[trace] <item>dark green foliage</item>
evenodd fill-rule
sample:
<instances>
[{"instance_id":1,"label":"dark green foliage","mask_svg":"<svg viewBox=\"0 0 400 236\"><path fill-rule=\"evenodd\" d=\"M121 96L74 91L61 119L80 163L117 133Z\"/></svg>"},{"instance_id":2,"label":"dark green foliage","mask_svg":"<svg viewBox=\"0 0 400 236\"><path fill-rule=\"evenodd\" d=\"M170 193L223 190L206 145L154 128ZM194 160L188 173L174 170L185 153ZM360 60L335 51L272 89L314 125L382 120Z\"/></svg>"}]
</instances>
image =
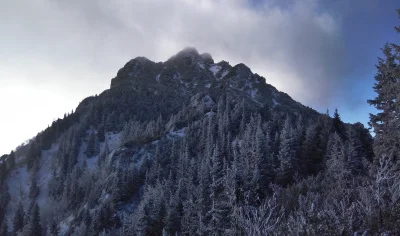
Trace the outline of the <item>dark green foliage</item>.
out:
<instances>
[{"instance_id":1,"label":"dark green foliage","mask_svg":"<svg viewBox=\"0 0 400 236\"><path fill-rule=\"evenodd\" d=\"M3 222L0 227L0 236L8 236L10 235L8 231L8 227L7 222L3 221Z\"/></svg>"},{"instance_id":2,"label":"dark green foliage","mask_svg":"<svg viewBox=\"0 0 400 236\"><path fill-rule=\"evenodd\" d=\"M48 235L51 236L58 236L59 234L59 232L60 230L57 222L52 220L48 227Z\"/></svg>"},{"instance_id":3,"label":"dark green foliage","mask_svg":"<svg viewBox=\"0 0 400 236\"><path fill-rule=\"evenodd\" d=\"M41 155L41 145L39 140L38 139L34 139L30 144L26 159L28 168L32 168L35 164L37 161L38 163Z\"/></svg>"},{"instance_id":4,"label":"dark green foliage","mask_svg":"<svg viewBox=\"0 0 400 236\"><path fill-rule=\"evenodd\" d=\"M224 176L223 166L222 165L223 157L219 147L218 142L215 146L213 155L211 157L210 162L210 180L211 178L210 187L210 207L206 215L209 220L208 231L212 234L220 234L224 232L224 226L227 225L227 218L228 212L226 208L226 203L227 197L224 193L224 184L223 180Z\"/></svg>"},{"instance_id":5,"label":"dark green foliage","mask_svg":"<svg viewBox=\"0 0 400 236\"><path fill-rule=\"evenodd\" d=\"M32 177L31 180L30 186L29 195L30 200L35 200L38 196L40 192L40 190L38 186L37 185L36 181L36 177Z\"/></svg>"},{"instance_id":6,"label":"dark green foliage","mask_svg":"<svg viewBox=\"0 0 400 236\"><path fill-rule=\"evenodd\" d=\"M5 219L6 214L8 205L10 201L10 196L7 183L5 182L0 183L0 218L0 222L3 222Z\"/></svg>"},{"instance_id":7,"label":"dark green foliage","mask_svg":"<svg viewBox=\"0 0 400 236\"><path fill-rule=\"evenodd\" d=\"M395 160L398 160L400 156L400 122L399 118L400 108L400 102L399 98L400 90L400 69L400 46L395 43L390 44L386 43L382 49L383 54L383 58L378 58L377 72L374 78L376 81L373 88L377 95L374 99L368 100L369 104L374 106L378 110L378 114L370 114L370 124L374 130L375 135L374 148L375 153L378 159L383 155ZM395 27L395 31L400 32L399 27ZM400 17L400 10L397 10L399 15Z\"/></svg>"},{"instance_id":8,"label":"dark green foliage","mask_svg":"<svg viewBox=\"0 0 400 236\"><path fill-rule=\"evenodd\" d=\"M99 154L100 150L99 142L98 138L93 130L92 132L91 130L87 143L87 145L85 153L86 154L88 158L90 158Z\"/></svg>"},{"instance_id":9,"label":"dark green foliage","mask_svg":"<svg viewBox=\"0 0 400 236\"><path fill-rule=\"evenodd\" d=\"M30 212L28 227L28 235L31 236L38 236L42 235L42 227L40 221L40 215L39 208L36 202L34 204Z\"/></svg>"},{"instance_id":10,"label":"dark green foliage","mask_svg":"<svg viewBox=\"0 0 400 236\"><path fill-rule=\"evenodd\" d=\"M100 167L106 162L107 158L110 153L108 142L109 141L105 140L103 152L99 155L97 162L97 165Z\"/></svg>"},{"instance_id":11,"label":"dark green foliage","mask_svg":"<svg viewBox=\"0 0 400 236\"><path fill-rule=\"evenodd\" d=\"M353 174L361 174L363 171L363 158L366 158L366 152L363 148L361 141L357 132L354 127L349 127L347 134L348 139L346 143L346 152L348 159L349 163L349 167L351 170Z\"/></svg>"},{"instance_id":12,"label":"dark green foliage","mask_svg":"<svg viewBox=\"0 0 400 236\"><path fill-rule=\"evenodd\" d=\"M75 165L77 162L77 157L79 152L79 148L81 144L81 140L80 135L81 131L81 127L77 125L71 127L61 138L57 154L60 164L63 176L64 175L65 175L73 170Z\"/></svg>"},{"instance_id":13,"label":"dark green foliage","mask_svg":"<svg viewBox=\"0 0 400 236\"><path fill-rule=\"evenodd\" d=\"M375 155L373 151L373 139L371 135L368 130L368 129L365 128L363 124L359 123L357 123L353 125L353 128L356 132L359 140L360 140L362 147L362 149L365 153L365 157L368 161L372 162L374 155Z\"/></svg>"},{"instance_id":14,"label":"dark green foliage","mask_svg":"<svg viewBox=\"0 0 400 236\"><path fill-rule=\"evenodd\" d=\"M332 119L333 132L337 132L341 137L345 137L344 131L344 125L343 121L342 121L337 109L335 109L333 120Z\"/></svg>"},{"instance_id":15,"label":"dark green foliage","mask_svg":"<svg viewBox=\"0 0 400 236\"><path fill-rule=\"evenodd\" d=\"M1 162L3 163L0 163L0 183L3 183L5 180L7 176L8 172L7 166L5 162Z\"/></svg>"},{"instance_id":16,"label":"dark green foliage","mask_svg":"<svg viewBox=\"0 0 400 236\"><path fill-rule=\"evenodd\" d=\"M24 225L24 219L25 215L22 203L20 202L17 208L13 218L13 231L15 235L18 231L23 229Z\"/></svg>"},{"instance_id":17,"label":"dark green foliage","mask_svg":"<svg viewBox=\"0 0 400 236\"><path fill-rule=\"evenodd\" d=\"M303 176L305 176L311 174L315 174L317 173L319 169L319 165L321 158L321 151L318 146L318 137L317 128L315 125L311 125L307 128L306 132L305 139L302 146L302 155L300 161L300 170Z\"/></svg>"},{"instance_id":18,"label":"dark green foliage","mask_svg":"<svg viewBox=\"0 0 400 236\"><path fill-rule=\"evenodd\" d=\"M42 143L42 149L46 150L50 148L53 141L57 139L60 135L68 129L74 124L78 122L79 118L79 115L73 112L69 113L71 114L65 114L63 119L57 119L55 122L54 120L51 126L45 130L39 135Z\"/></svg>"},{"instance_id":19,"label":"dark green foliage","mask_svg":"<svg viewBox=\"0 0 400 236\"><path fill-rule=\"evenodd\" d=\"M10 151L12 152L8 155L7 160L7 167L9 170L14 169L15 165L15 157L16 159L14 151Z\"/></svg>"},{"instance_id":20,"label":"dark green foliage","mask_svg":"<svg viewBox=\"0 0 400 236\"><path fill-rule=\"evenodd\" d=\"M285 121L283 129L280 136L280 147L279 151L278 158L280 162L280 166L278 171L279 173L279 183L283 185L290 183L293 179L293 177L297 170L296 166L297 166L296 154L297 148L296 150L296 145L295 134L291 126L289 116Z\"/></svg>"},{"instance_id":21,"label":"dark green foliage","mask_svg":"<svg viewBox=\"0 0 400 236\"><path fill-rule=\"evenodd\" d=\"M333 181L341 181L346 179L344 178L349 178L350 171L351 169L349 165L349 161L343 141L336 132L331 134L329 138L327 153L326 170L325 174Z\"/></svg>"},{"instance_id":22,"label":"dark green foliage","mask_svg":"<svg viewBox=\"0 0 400 236\"><path fill-rule=\"evenodd\" d=\"M97 136L98 142L104 142L105 140L105 129L103 124L102 124L100 125L99 126L96 134Z\"/></svg>"},{"instance_id":23,"label":"dark green foliage","mask_svg":"<svg viewBox=\"0 0 400 236\"><path fill-rule=\"evenodd\" d=\"M106 203L102 205L101 205L97 211L93 214L90 230L91 235L97 235L105 229L117 226L119 222L115 215L115 211L111 205L110 203Z\"/></svg>"},{"instance_id":24,"label":"dark green foliage","mask_svg":"<svg viewBox=\"0 0 400 236\"><path fill-rule=\"evenodd\" d=\"M126 185L127 178L126 173L123 168L118 168L116 172L116 176L114 177L113 192L114 201L117 202L123 201L126 200L127 196Z\"/></svg>"}]
</instances>

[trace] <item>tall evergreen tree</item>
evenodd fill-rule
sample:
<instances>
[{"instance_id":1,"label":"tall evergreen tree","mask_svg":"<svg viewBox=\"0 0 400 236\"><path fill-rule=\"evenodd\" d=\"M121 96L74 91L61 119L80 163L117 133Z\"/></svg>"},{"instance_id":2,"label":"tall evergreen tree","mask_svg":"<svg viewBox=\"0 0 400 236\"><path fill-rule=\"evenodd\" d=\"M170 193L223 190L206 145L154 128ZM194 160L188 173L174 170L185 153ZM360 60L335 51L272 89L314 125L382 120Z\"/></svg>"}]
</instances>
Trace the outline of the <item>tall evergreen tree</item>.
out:
<instances>
[{"instance_id":1,"label":"tall evergreen tree","mask_svg":"<svg viewBox=\"0 0 400 236\"><path fill-rule=\"evenodd\" d=\"M34 166L35 162L39 161L41 153L41 149L40 142L37 138L30 143L27 155L26 154L27 166L29 169L32 168Z\"/></svg>"},{"instance_id":2,"label":"tall evergreen tree","mask_svg":"<svg viewBox=\"0 0 400 236\"><path fill-rule=\"evenodd\" d=\"M390 44L386 43L382 50L384 58L378 58L377 73L375 76L375 84L373 88L377 95L374 99L368 100L369 104L374 106L378 110L378 114L370 114L370 120L369 124L373 127L375 135L375 140L374 144L375 154L379 157L386 155L395 160L400 159L400 119L399 115L400 109L400 67L398 63L399 53L394 54Z\"/></svg>"},{"instance_id":3,"label":"tall evergreen tree","mask_svg":"<svg viewBox=\"0 0 400 236\"><path fill-rule=\"evenodd\" d=\"M58 224L55 220L51 220L51 221L48 227L48 235L51 236L58 236L60 231Z\"/></svg>"},{"instance_id":4,"label":"tall evergreen tree","mask_svg":"<svg viewBox=\"0 0 400 236\"><path fill-rule=\"evenodd\" d=\"M332 125L333 127L333 132L337 132L341 137L344 137L344 124L339 114L338 109L335 109Z\"/></svg>"},{"instance_id":5,"label":"tall evergreen tree","mask_svg":"<svg viewBox=\"0 0 400 236\"><path fill-rule=\"evenodd\" d=\"M319 162L319 157L320 155L317 141L318 137L317 134L317 129L315 125L309 125L306 132L305 140L302 146L302 156L300 161L301 161L300 165L302 174L305 176L311 174L316 174L318 170L319 166L318 164Z\"/></svg>"},{"instance_id":6,"label":"tall evergreen tree","mask_svg":"<svg viewBox=\"0 0 400 236\"><path fill-rule=\"evenodd\" d=\"M5 178L6 179L8 172L7 166L5 162L1 162L0 165L0 182L4 182Z\"/></svg>"},{"instance_id":7,"label":"tall evergreen tree","mask_svg":"<svg viewBox=\"0 0 400 236\"><path fill-rule=\"evenodd\" d=\"M100 124L97 130L97 135L96 133L99 142L104 142L105 140L105 129L103 124Z\"/></svg>"},{"instance_id":8,"label":"tall evergreen tree","mask_svg":"<svg viewBox=\"0 0 400 236\"><path fill-rule=\"evenodd\" d=\"M36 202L35 202L31 210L30 215L30 219L28 227L29 229L29 236L41 236L42 234L42 227L40 221L40 216L39 207Z\"/></svg>"},{"instance_id":9,"label":"tall evergreen tree","mask_svg":"<svg viewBox=\"0 0 400 236\"><path fill-rule=\"evenodd\" d=\"M296 147L295 138L296 136L291 126L289 117L287 117L285 121L283 129L280 136L280 146L279 153L278 157L280 162L279 175L279 182L284 185L285 185L291 182L296 171Z\"/></svg>"},{"instance_id":10,"label":"tall evergreen tree","mask_svg":"<svg viewBox=\"0 0 400 236\"><path fill-rule=\"evenodd\" d=\"M126 187L125 179L125 175L126 171L122 168L121 167L117 167L116 174L114 179L113 188L113 194L114 200L115 202L119 202L125 200L126 194L126 190L125 185Z\"/></svg>"},{"instance_id":11,"label":"tall evergreen tree","mask_svg":"<svg viewBox=\"0 0 400 236\"><path fill-rule=\"evenodd\" d=\"M350 173L346 154L344 145L342 140L339 135L335 131L329 138L328 151L327 153L328 159L326 162L326 172L331 180L336 181L341 181L348 177Z\"/></svg>"},{"instance_id":12,"label":"tall evergreen tree","mask_svg":"<svg viewBox=\"0 0 400 236\"><path fill-rule=\"evenodd\" d=\"M34 174L31 178L30 188L29 193L29 197L31 200L35 200L38 196L40 192L40 188L37 186L36 177Z\"/></svg>"},{"instance_id":13,"label":"tall evergreen tree","mask_svg":"<svg viewBox=\"0 0 400 236\"><path fill-rule=\"evenodd\" d=\"M131 140L132 140L133 132L133 123L127 122L125 122L125 123L122 130L120 140L120 144L122 145Z\"/></svg>"},{"instance_id":14,"label":"tall evergreen tree","mask_svg":"<svg viewBox=\"0 0 400 236\"><path fill-rule=\"evenodd\" d=\"M260 174L260 188L262 189L266 189L272 182L274 180L275 174L273 162L272 148L270 147L270 143L268 135L264 135L261 125L257 125L257 126L255 142L256 151L255 152L256 158L254 158L260 161L258 161Z\"/></svg>"},{"instance_id":15,"label":"tall evergreen tree","mask_svg":"<svg viewBox=\"0 0 400 236\"><path fill-rule=\"evenodd\" d=\"M3 221L3 222L0 227L0 236L9 236L7 221Z\"/></svg>"},{"instance_id":16,"label":"tall evergreen tree","mask_svg":"<svg viewBox=\"0 0 400 236\"><path fill-rule=\"evenodd\" d=\"M15 165L15 155L14 151L10 151L12 152L8 155L7 160L7 168L10 170L14 169Z\"/></svg>"},{"instance_id":17,"label":"tall evergreen tree","mask_svg":"<svg viewBox=\"0 0 400 236\"><path fill-rule=\"evenodd\" d=\"M86 149L86 152L85 152L88 158L90 158L96 155L98 155L100 150L99 143L98 139L94 131L92 130L89 136Z\"/></svg>"},{"instance_id":18,"label":"tall evergreen tree","mask_svg":"<svg viewBox=\"0 0 400 236\"><path fill-rule=\"evenodd\" d=\"M347 141L345 147L346 151L346 155L349 162L349 167L352 173L355 174L361 174L363 170L363 158L365 158L365 152L363 151L363 147L358 134L354 127L349 127L347 133L348 140Z\"/></svg>"},{"instance_id":19,"label":"tall evergreen tree","mask_svg":"<svg viewBox=\"0 0 400 236\"><path fill-rule=\"evenodd\" d=\"M133 219L132 215L124 213L122 216L122 224L120 230L120 235L123 236L135 236L134 225Z\"/></svg>"},{"instance_id":20,"label":"tall evergreen tree","mask_svg":"<svg viewBox=\"0 0 400 236\"><path fill-rule=\"evenodd\" d=\"M4 221L7 210L10 200L10 195L7 182L3 181L5 182L0 182L0 218L0 222L2 222Z\"/></svg>"},{"instance_id":21,"label":"tall evergreen tree","mask_svg":"<svg viewBox=\"0 0 400 236\"><path fill-rule=\"evenodd\" d=\"M17 232L23 229L24 225L24 219L25 215L22 203L21 201L18 205L17 209L14 215L13 222L13 229L14 235L18 233Z\"/></svg>"},{"instance_id":22,"label":"tall evergreen tree","mask_svg":"<svg viewBox=\"0 0 400 236\"><path fill-rule=\"evenodd\" d=\"M211 202L210 208L207 214L209 218L208 229L211 234L217 235L222 234L225 230L226 225L227 227L227 221L226 223L228 213L226 207L226 199L224 194L223 177L223 170L221 161L222 159L220 148L218 142L214 149L214 153L211 157L210 162L210 175L211 179L210 192L210 198Z\"/></svg>"},{"instance_id":23,"label":"tall evergreen tree","mask_svg":"<svg viewBox=\"0 0 400 236\"><path fill-rule=\"evenodd\" d=\"M100 167L104 164L107 159L107 158L110 153L109 144L108 146L108 142L109 141L105 140L103 152L99 155L99 157L97 161L97 165Z\"/></svg>"}]
</instances>

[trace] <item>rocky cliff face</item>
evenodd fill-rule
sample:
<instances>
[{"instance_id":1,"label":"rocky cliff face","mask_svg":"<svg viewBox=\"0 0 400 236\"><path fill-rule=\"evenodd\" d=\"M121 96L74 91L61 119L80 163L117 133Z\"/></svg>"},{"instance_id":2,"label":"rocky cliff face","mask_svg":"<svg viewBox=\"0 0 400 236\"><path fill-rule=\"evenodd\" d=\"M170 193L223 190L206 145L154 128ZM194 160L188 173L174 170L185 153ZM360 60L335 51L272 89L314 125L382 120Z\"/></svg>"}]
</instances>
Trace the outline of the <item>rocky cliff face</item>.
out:
<instances>
[{"instance_id":1,"label":"rocky cliff face","mask_svg":"<svg viewBox=\"0 0 400 236\"><path fill-rule=\"evenodd\" d=\"M230 99L237 100L244 100L253 106L261 107L265 106L274 107L283 107L295 111L307 111L312 112L312 110L291 99L289 95L279 91L272 86L265 83L265 78L252 72L246 65L242 64L232 66L226 61L215 63L210 54L206 53L200 55L195 48L186 48L169 59L165 62L154 63L146 58L140 57L131 60L125 66L119 70L117 76L111 80L111 89L121 86L127 86L137 91L147 91L154 94L163 93L171 93L175 92L186 97L190 97L200 93L213 95L212 97L216 99L221 95L226 94Z\"/></svg>"}]
</instances>

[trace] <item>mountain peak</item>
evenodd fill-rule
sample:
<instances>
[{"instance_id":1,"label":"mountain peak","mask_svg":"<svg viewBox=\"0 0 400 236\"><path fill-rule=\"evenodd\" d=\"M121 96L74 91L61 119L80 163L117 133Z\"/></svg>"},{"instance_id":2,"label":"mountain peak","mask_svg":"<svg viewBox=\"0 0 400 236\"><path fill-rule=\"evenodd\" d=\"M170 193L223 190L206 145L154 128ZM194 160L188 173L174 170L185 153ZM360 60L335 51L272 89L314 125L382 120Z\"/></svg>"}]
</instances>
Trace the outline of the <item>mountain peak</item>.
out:
<instances>
[{"instance_id":1,"label":"mountain peak","mask_svg":"<svg viewBox=\"0 0 400 236\"><path fill-rule=\"evenodd\" d=\"M131 60L130 62L135 62L144 63L151 62L148 58L140 56L138 57L137 57Z\"/></svg>"},{"instance_id":2,"label":"mountain peak","mask_svg":"<svg viewBox=\"0 0 400 236\"><path fill-rule=\"evenodd\" d=\"M191 56L195 55L196 56L200 56L200 55L198 51L195 47L185 47L185 48L176 54L176 56L181 56L185 57L186 56Z\"/></svg>"},{"instance_id":3,"label":"mountain peak","mask_svg":"<svg viewBox=\"0 0 400 236\"><path fill-rule=\"evenodd\" d=\"M192 64L194 64L198 62L204 62L209 64L213 64L215 62L214 61L211 55L208 53L199 54L198 50L194 47L185 47L184 49L180 51L176 54L167 60L170 62L171 62L183 61L181 60L187 61L189 59Z\"/></svg>"}]
</instances>

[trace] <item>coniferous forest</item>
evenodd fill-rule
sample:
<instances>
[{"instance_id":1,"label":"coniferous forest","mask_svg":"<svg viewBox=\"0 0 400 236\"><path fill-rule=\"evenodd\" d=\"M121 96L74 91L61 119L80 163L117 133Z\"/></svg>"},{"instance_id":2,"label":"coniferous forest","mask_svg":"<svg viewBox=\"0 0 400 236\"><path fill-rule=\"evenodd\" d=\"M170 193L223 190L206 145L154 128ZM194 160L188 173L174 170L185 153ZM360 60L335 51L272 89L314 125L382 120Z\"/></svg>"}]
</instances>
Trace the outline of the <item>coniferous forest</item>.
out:
<instances>
[{"instance_id":1,"label":"coniferous forest","mask_svg":"<svg viewBox=\"0 0 400 236\"><path fill-rule=\"evenodd\" d=\"M163 62L155 63L143 57L132 58L112 79L110 89L82 101L76 109L57 120L35 137L0 159L0 236L79 235L106 235L125 236L148 235L360 235L400 235L400 119L400 46L388 42L382 49L383 57L378 59L374 90L377 96L366 102L378 109L378 113L370 116L371 131L360 123L348 124L343 122L338 110L322 114L293 100L290 96L265 83L265 79L243 64L232 66L227 61L215 62L209 53L200 54L195 48L187 48Z\"/></svg>"}]
</instances>

